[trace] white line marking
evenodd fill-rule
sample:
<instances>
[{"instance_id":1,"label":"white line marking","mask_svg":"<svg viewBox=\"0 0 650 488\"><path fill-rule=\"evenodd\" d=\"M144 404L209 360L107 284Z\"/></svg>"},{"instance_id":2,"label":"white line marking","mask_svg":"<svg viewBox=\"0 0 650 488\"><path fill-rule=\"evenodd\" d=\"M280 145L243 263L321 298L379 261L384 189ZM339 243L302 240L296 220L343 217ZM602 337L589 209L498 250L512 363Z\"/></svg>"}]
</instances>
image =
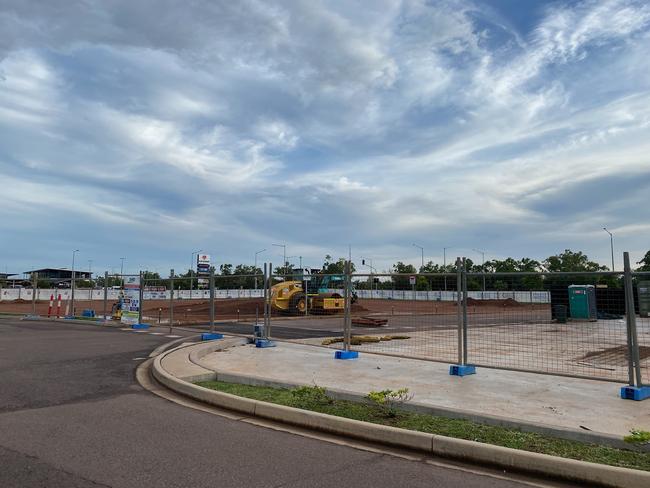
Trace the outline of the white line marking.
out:
<instances>
[{"instance_id":1,"label":"white line marking","mask_svg":"<svg viewBox=\"0 0 650 488\"><path fill-rule=\"evenodd\" d=\"M165 335L165 337L172 338L179 338L183 336L175 335Z\"/></svg>"},{"instance_id":2,"label":"white line marking","mask_svg":"<svg viewBox=\"0 0 650 488\"><path fill-rule=\"evenodd\" d=\"M151 335L164 335L164 333L158 332L150 332Z\"/></svg>"}]
</instances>

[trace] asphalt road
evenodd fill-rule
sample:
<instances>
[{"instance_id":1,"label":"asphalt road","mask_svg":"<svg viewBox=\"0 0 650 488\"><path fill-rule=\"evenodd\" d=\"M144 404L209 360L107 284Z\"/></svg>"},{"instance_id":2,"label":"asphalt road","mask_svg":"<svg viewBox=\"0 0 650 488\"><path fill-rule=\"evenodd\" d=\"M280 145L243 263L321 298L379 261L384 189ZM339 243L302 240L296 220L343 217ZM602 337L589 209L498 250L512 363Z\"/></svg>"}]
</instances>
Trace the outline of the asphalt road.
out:
<instances>
[{"instance_id":1,"label":"asphalt road","mask_svg":"<svg viewBox=\"0 0 650 488\"><path fill-rule=\"evenodd\" d=\"M0 319L0 487L29 487L330 487L336 485L386 487L514 487L529 486L522 483L362 450L252 425L194 410L160 398L141 388L135 381L135 369L154 347L171 340L167 337L80 324L34 322Z\"/></svg>"}]
</instances>

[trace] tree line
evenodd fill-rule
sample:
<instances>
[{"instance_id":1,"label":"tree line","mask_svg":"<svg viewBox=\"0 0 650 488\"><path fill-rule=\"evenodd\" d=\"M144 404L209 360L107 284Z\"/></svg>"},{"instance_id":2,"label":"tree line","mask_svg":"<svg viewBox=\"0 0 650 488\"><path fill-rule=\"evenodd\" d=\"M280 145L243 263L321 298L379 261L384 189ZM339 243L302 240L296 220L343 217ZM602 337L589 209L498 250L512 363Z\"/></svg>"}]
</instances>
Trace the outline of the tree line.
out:
<instances>
[{"instance_id":1,"label":"tree line","mask_svg":"<svg viewBox=\"0 0 650 488\"><path fill-rule=\"evenodd\" d=\"M568 278L531 275L489 276L493 273L585 272L609 271L609 267L593 262L584 252L567 249L561 253L550 256L542 261L529 258L516 259L511 257L501 260L495 259L479 264L468 258L465 262L468 273L468 290L541 290L556 282L563 283L569 279L574 284L598 284L610 287L621 287L622 283L619 277L602 275L594 283L594 278L574 276ZM418 269L413 265L398 261L382 274L397 274L416 275L415 290L456 290L456 266L454 262L444 265L429 261ZM215 270L215 287L219 289L250 289L263 286L262 278L263 270L259 267L243 264L236 265L225 263ZM408 276L399 276L376 278L369 275L355 280L355 286L359 289L383 289L412 290ZM174 274L174 288L187 290L191 288L197 289L197 275L195 270L189 269L185 272ZM326 255L318 271L327 274L344 274L346 258L333 259L331 255ZM144 286L154 286L169 287L169 276L162 277L158 272L143 271ZM288 262L283 266L274 267L275 276L299 279L301 272ZM104 287L104 276L100 275L93 280L76 281L77 288ZM650 272L650 250L637 264L636 271L643 272ZM120 276L108 275L107 287L119 287L122 282ZM39 280L37 287L42 288L52 287L52 282L45 280ZM355 263L351 263L351 269L354 274L357 270ZM420 274L429 274L441 276L426 276Z\"/></svg>"}]
</instances>

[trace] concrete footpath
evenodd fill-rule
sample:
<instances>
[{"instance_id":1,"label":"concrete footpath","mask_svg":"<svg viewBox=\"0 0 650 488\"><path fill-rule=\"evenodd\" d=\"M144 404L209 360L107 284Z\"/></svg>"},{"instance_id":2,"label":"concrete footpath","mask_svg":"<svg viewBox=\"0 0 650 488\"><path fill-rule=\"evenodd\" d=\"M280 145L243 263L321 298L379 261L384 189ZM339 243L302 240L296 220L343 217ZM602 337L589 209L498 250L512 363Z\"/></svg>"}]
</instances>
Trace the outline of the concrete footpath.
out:
<instances>
[{"instance_id":1,"label":"concrete footpath","mask_svg":"<svg viewBox=\"0 0 650 488\"><path fill-rule=\"evenodd\" d=\"M213 371L224 377L231 375L249 378L249 382L308 385L317 385L332 390L362 396L373 390L408 388L413 395L410 405L414 408L459 412L461 417L489 418L494 423L510 424L520 422L538 428L525 430L544 431L545 427L569 433L563 437L587 440L591 435L598 434L611 439L620 439L632 429L650 430L650 403L625 400L618 398L620 385L608 382L479 368L476 375L461 377L449 376L447 364L361 353L357 360L334 360L332 349L292 343L278 343L277 347L262 349L242 344L219 351L193 355L192 366L179 356L177 367L186 367L187 376Z\"/></svg>"}]
</instances>

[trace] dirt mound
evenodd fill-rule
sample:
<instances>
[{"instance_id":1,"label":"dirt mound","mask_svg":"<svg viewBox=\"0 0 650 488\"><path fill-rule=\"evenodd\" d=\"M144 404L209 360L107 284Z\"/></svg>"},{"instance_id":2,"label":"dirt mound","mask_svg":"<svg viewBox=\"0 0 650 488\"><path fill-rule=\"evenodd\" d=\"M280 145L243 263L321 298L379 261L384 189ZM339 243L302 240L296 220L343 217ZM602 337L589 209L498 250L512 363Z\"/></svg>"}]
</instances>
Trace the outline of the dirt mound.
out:
<instances>
[{"instance_id":1,"label":"dirt mound","mask_svg":"<svg viewBox=\"0 0 650 488\"><path fill-rule=\"evenodd\" d=\"M353 303L351 307L351 312L365 312L369 311L369 310L358 303Z\"/></svg>"},{"instance_id":2,"label":"dirt mound","mask_svg":"<svg viewBox=\"0 0 650 488\"><path fill-rule=\"evenodd\" d=\"M512 298L502 299L485 299L481 300L468 297L467 302L468 306L474 306L481 307L485 306L496 307L506 307L504 308L519 307L523 305Z\"/></svg>"},{"instance_id":3,"label":"dirt mound","mask_svg":"<svg viewBox=\"0 0 650 488\"><path fill-rule=\"evenodd\" d=\"M257 310L261 316L263 314L264 306L264 302L262 298L252 298L248 299L215 299L215 312L218 316L231 315L255 315ZM202 301L196 301L188 302L178 301L174 303L174 312L190 312L193 314L209 314L210 306L209 299ZM165 312L169 310L168 306L161 309ZM150 311L146 307L145 301L145 310ZM157 310L156 307L150 310Z\"/></svg>"},{"instance_id":4,"label":"dirt mound","mask_svg":"<svg viewBox=\"0 0 650 488\"><path fill-rule=\"evenodd\" d=\"M12 303L19 304L30 303L29 301L22 299L16 299L12 301Z\"/></svg>"}]
</instances>

